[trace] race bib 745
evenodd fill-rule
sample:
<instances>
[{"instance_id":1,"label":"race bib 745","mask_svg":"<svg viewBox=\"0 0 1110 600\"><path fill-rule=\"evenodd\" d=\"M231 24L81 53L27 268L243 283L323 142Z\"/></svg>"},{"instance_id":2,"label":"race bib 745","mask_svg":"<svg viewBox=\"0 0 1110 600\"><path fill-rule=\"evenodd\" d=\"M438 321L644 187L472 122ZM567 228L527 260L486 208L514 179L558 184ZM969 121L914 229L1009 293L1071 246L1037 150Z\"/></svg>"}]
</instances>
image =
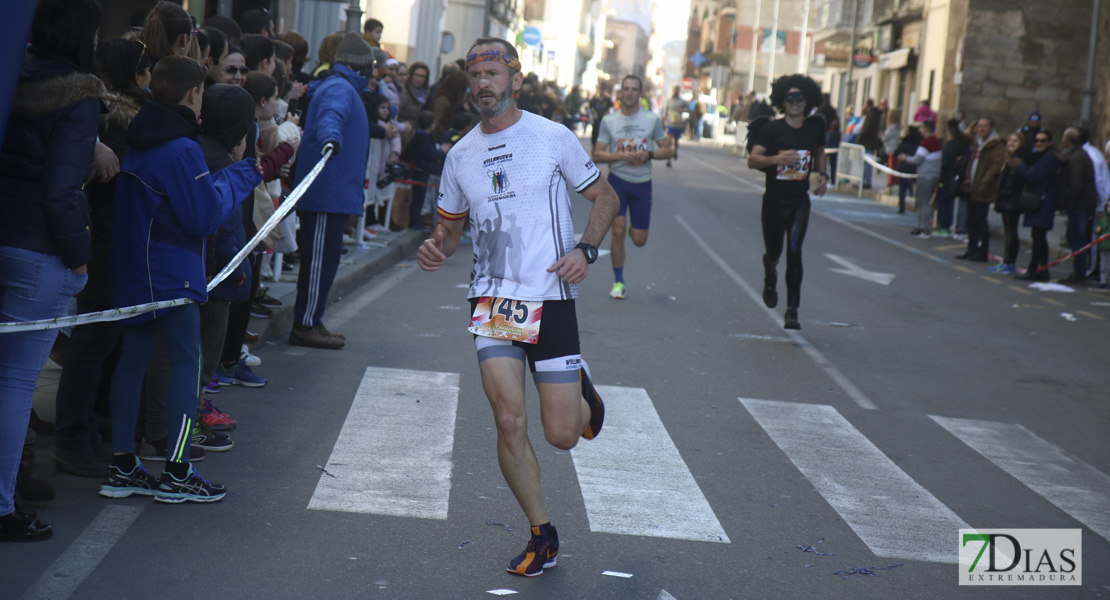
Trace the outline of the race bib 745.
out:
<instances>
[{"instance_id":1,"label":"race bib 745","mask_svg":"<svg viewBox=\"0 0 1110 600\"><path fill-rule=\"evenodd\" d=\"M543 301L526 301L486 296L479 298L472 315L468 330L477 335L494 338L506 339L534 344L538 343Z\"/></svg>"}]
</instances>

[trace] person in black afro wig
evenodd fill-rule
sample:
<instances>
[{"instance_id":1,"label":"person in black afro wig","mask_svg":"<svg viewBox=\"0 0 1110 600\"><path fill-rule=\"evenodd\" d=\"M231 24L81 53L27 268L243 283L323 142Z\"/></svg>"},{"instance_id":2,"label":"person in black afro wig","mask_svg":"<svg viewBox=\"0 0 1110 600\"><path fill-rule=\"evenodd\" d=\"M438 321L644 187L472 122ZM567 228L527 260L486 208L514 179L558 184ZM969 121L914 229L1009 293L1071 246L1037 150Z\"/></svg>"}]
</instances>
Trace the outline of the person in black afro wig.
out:
<instances>
[{"instance_id":1,"label":"person in black afro wig","mask_svg":"<svg viewBox=\"0 0 1110 600\"><path fill-rule=\"evenodd\" d=\"M790 89L798 89L806 96L806 106L804 114L808 116L812 111L821 105L823 98L819 87L813 79L801 74L795 74L781 77L773 82L770 98L771 105L781 113L785 113L784 103L785 97Z\"/></svg>"}]
</instances>

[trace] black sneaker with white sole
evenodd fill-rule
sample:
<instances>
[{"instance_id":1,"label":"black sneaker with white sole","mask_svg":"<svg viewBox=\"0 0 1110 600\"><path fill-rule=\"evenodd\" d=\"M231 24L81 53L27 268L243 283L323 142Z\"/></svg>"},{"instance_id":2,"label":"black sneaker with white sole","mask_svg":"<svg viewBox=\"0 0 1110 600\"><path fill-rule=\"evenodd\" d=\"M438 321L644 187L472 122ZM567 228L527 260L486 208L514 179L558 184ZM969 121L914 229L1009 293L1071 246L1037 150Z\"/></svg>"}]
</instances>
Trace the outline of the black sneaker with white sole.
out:
<instances>
[{"instance_id":1,"label":"black sneaker with white sole","mask_svg":"<svg viewBox=\"0 0 1110 600\"><path fill-rule=\"evenodd\" d=\"M194 425L191 443L194 446L198 446L208 452L223 452L231 450L234 444L228 433L215 431L201 421L197 421Z\"/></svg>"},{"instance_id":2,"label":"black sneaker with white sole","mask_svg":"<svg viewBox=\"0 0 1110 600\"><path fill-rule=\"evenodd\" d=\"M124 498L133 495L153 496L159 483L157 479L140 464L136 463L130 471L126 472L116 465L109 465L108 473L100 488L99 495L111 498Z\"/></svg>"},{"instance_id":3,"label":"black sneaker with white sole","mask_svg":"<svg viewBox=\"0 0 1110 600\"><path fill-rule=\"evenodd\" d=\"M212 483L199 476L190 463L186 476L182 479L178 479L168 470L164 471L154 496L155 501L166 503L182 503L186 502L205 503L220 501L226 494L226 488L221 485Z\"/></svg>"}]
</instances>

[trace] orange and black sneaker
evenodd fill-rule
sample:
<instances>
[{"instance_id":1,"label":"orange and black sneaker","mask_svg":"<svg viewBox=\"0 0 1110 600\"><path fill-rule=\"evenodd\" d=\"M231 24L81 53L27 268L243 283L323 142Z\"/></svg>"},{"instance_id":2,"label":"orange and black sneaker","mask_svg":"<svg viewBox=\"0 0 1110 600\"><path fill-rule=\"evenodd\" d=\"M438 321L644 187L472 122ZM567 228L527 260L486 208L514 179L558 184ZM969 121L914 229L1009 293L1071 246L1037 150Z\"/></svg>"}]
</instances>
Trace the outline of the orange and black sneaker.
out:
<instances>
[{"instance_id":1,"label":"orange and black sneaker","mask_svg":"<svg viewBox=\"0 0 1110 600\"><path fill-rule=\"evenodd\" d=\"M604 404L597 391L593 385L585 361L582 361L582 366L579 370L583 396L591 411L591 415L590 420L581 436L588 440L594 439L599 433L602 428L605 416L605 409Z\"/></svg>"},{"instance_id":2,"label":"orange and black sneaker","mask_svg":"<svg viewBox=\"0 0 1110 600\"><path fill-rule=\"evenodd\" d=\"M528 577L534 577L542 574L545 568L550 568L556 566L559 543L556 535L552 536L545 535L539 526L531 526L532 536L524 552L513 559L507 568L508 572ZM553 526L550 531L554 532Z\"/></svg>"}]
</instances>

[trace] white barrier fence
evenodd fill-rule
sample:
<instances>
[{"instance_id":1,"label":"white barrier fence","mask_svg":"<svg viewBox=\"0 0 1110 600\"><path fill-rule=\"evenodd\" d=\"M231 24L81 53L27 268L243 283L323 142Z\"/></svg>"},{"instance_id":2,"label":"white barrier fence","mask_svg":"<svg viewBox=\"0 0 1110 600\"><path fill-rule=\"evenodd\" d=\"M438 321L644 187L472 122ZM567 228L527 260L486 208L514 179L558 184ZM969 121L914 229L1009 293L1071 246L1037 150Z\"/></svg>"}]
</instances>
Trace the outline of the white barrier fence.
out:
<instances>
[{"instance_id":1,"label":"white barrier fence","mask_svg":"<svg viewBox=\"0 0 1110 600\"><path fill-rule=\"evenodd\" d=\"M107 310L42 320L12 323L0 323L0 334L21 331L56 329L97 322L107 322L120 320L156 310L192 303L191 299L181 298ZM213 279L207 286L207 291L211 291L231 274L253 249L294 209L297 202L323 169L332 152L328 150L305 178L276 210L256 234L239 252Z\"/></svg>"}]
</instances>

